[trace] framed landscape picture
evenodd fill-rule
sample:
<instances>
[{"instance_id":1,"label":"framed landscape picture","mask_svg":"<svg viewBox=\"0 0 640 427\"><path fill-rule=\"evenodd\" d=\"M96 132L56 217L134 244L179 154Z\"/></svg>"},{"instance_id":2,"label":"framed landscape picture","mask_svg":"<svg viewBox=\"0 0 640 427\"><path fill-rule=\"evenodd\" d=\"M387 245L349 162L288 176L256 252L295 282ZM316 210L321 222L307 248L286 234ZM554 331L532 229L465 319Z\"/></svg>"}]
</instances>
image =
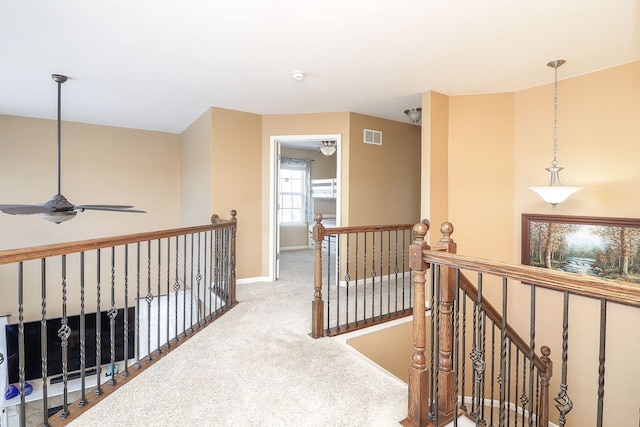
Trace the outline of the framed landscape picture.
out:
<instances>
[{"instance_id":1,"label":"framed landscape picture","mask_svg":"<svg viewBox=\"0 0 640 427\"><path fill-rule=\"evenodd\" d=\"M522 260L523 264L631 282L640 283L640 219L529 214L522 214Z\"/></svg>"}]
</instances>

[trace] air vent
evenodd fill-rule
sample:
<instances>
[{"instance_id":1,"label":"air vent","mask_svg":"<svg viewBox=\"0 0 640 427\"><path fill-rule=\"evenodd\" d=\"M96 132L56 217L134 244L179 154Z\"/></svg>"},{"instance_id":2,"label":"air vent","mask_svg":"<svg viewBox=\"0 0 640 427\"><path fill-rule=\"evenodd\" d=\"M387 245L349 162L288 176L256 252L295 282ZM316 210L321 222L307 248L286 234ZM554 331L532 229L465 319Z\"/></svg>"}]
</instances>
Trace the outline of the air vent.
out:
<instances>
[{"instance_id":1,"label":"air vent","mask_svg":"<svg viewBox=\"0 0 640 427\"><path fill-rule=\"evenodd\" d=\"M364 129L364 143L378 145L382 145L382 132L380 131L372 130L368 129Z\"/></svg>"}]
</instances>

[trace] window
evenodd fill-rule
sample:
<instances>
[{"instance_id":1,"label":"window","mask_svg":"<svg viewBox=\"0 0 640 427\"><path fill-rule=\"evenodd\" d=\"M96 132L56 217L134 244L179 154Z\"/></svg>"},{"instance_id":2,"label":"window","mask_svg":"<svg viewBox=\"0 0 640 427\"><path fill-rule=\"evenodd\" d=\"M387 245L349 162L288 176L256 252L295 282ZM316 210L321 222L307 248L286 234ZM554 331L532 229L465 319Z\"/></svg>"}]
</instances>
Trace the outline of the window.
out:
<instances>
[{"instance_id":1,"label":"window","mask_svg":"<svg viewBox=\"0 0 640 427\"><path fill-rule=\"evenodd\" d=\"M305 210L306 202L306 170L302 169L292 169L280 168L280 183L279 206L280 222L283 224L301 224L305 223L306 214Z\"/></svg>"}]
</instances>

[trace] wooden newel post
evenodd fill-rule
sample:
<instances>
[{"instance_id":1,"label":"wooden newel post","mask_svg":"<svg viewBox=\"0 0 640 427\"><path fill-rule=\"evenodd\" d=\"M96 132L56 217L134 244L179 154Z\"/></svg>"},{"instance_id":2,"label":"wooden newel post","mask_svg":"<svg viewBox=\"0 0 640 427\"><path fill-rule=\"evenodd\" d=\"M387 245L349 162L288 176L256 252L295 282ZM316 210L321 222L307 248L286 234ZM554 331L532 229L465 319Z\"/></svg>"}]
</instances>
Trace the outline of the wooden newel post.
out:
<instances>
[{"instance_id":1,"label":"wooden newel post","mask_svg":"<svg viewBox=\"0 0 640 427\"><path fill-rule=\"evenodd\" d=\"M438 299L439 309L439 326L440 334L438 338L439 342L438 367L438 403L439 421L448 422L455 417L454 411L456 398L454 394L455 384L455 374L453 370L453 333L452 329L454 312L453 311L456 296L455 291L456 272L454 268L442 265L440 273L440 282ZM436 245L438 249L448 253L457 253L457 246L451 237L455 227L449 222L444 222L440 228L442 237Z\"/></svg>"},{"instance_id":2,"label":"wooden newel post","mask_svg":"<svg viewBox=\"0 0 640 427\"><path fill-rule=\"evenodd\" d=\"M319 338L324 336L323 326L324 316L324 303L322 297L322 244L324 237L324 231L325 229L321 222L323 218L322 214L317 214L314 219L316 223L313 230L313 235L315 250L315 263L314 286L314 297L312 303L312 329L311 336L314 338Z\"/></svg>"},{"instance_id":3,"label":"wooden newel post","mask_svg":"<svg viewBox=\"0 0 640 427\"><path fill-rule=\"evenodd\" d=\"M430 399L429 394L429 374L425 354L426 345L425 294L426 273L429 267L422 255L424 251L431 249L424 238L429 230L429 222L425 220L414 226L413 230L415 238L409 249L409 265L413 272L413 278L415 293L413 312L413 348L412 363L409 370L408 381L408 418L402 421L402 425L409 427L423 427L429 424Z\"/></svg>"},{"instance_id":4,"label":"wooden newel post","mask_svg":"<svg viewBox=\"0 0 640 427\"><path fill-rule=\"evenodd\" d=\"M540 399L537 418L538 424L536 425L547 427L549 419L549 388L551 376L552 376L553 364L550 358L551 351L549 347L544 346L540 348L542 354L541 361L546 365L546 370L540 376Z\"/></svg>"}]
</instances>

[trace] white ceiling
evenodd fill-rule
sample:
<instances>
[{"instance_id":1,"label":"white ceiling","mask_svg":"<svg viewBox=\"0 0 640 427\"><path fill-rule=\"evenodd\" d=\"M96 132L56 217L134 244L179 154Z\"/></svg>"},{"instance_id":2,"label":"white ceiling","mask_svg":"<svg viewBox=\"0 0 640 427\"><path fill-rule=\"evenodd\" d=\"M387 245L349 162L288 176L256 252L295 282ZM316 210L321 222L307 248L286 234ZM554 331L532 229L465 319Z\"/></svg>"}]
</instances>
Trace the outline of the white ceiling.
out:
<instances>
[{"instance_id":1,"label":"white ceiling","mask_svg":"<svg viewBox=\"0 0 640 427\"><path fill-rule=\"evenodd\" d=\"M83 1L58 0L0 0L0 114L47 118L56 117L56 85L49 76L54 73L70 76L62 89L62 112L64 120L180 133L211 106L262 114L279 114L350 111L409 123L402 110L421 105L421 94L430 90L452 95L513 91L553 82L553 72L545 63L562 58L568 62L558 70L561 79L640 60L640 0L276 0L214 1L143 0ZM294 81L290 75L297 69L307 74L303 81Z\"/></svg>"}]
</instances>

